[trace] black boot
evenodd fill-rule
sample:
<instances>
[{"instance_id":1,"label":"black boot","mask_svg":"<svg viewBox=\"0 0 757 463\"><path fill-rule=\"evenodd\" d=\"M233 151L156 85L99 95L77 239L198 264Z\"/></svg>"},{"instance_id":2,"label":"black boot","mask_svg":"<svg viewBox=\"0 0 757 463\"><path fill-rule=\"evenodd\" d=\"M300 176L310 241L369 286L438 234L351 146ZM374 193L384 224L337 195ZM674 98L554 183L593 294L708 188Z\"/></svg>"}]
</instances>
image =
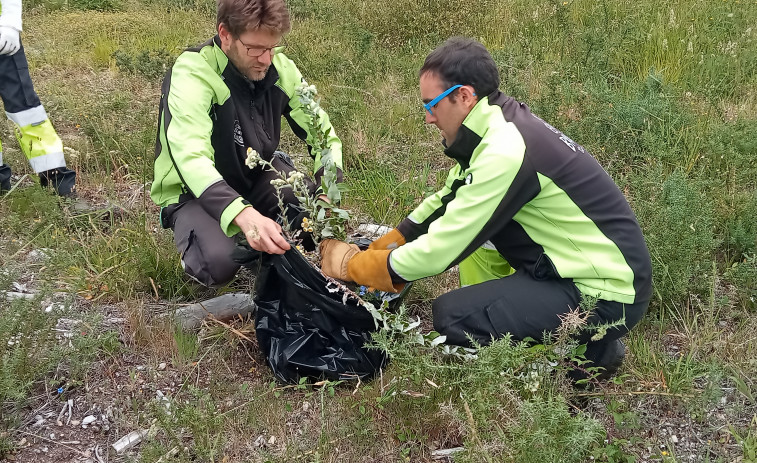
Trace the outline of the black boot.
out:
<instances>
[{"instance_id":1,"label":"black boot","mask_svg":"<svg viewBox=\"0 0 757 463\"><path fill-rule=\"evenodd\" d=\"M587 344L587 349L585 353L585 357L588 362L584 364L579 368L575 368L568 372L568 376L575 382L589 377L585 369L591 367L602 367L595 378L600 381L609 379L616 374L622 363L625 357L625 346L619 338L608 342L591 342Z\"/></svg>"},{"instance_id":2,"label":"black boot","mask_svg":"<svg viewBox=\"0 0 757 463\"><path fill-rule=\"evenodd\" d=\"M11 190L11 171L10 167L6 164L2 164L0 167L0 192L5 192Z\"/></svg>"},{"instance_id":3,"label":"black boot","mask_svg":"<svg viewBox=\"0 0 757 463\"><path fill-rule=\"evenodd\" d=\"M72 196L74 192L76 172L65 167L58 168L39 173L41 187L46 187L50 186L55 190L58 195L65 197Z\"/></svg>"}]
</instances>

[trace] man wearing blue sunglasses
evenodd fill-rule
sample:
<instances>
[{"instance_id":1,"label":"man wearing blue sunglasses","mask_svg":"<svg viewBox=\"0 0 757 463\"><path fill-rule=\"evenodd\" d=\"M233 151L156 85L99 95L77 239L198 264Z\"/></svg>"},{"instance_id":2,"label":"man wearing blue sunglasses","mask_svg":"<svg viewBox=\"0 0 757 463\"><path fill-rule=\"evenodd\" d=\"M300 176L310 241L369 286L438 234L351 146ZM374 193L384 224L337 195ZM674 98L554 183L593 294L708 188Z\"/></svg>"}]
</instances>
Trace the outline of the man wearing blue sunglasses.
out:
<instances>
[{"instance_id":1,"label":"man wearing blue sunglasses","mask_svg":"<svg viewBox=\"0 0 757 463\"><path fill-rule=\"evenodd\" d=\"M426 123L437 125L444 139L445 154L456 161L443 188L423 201L398 227L374 242L366 252L339 241L325 240L321 247L324 274L387 291L400 291L405 283L437 274L458 265L462 287L439 297L432 305L434 326L450 344L468 345L472 339L483 346L508 333L516 340L543 339L543 332L555 332L567 312L577 309L584 298L597 303L587 318L587 326L619 323L605 332L587 329L577 335L578 341L587 345L588 366L604 368L601 378L612 376L622 362L625 350L620 338L642 319L651 297L651 260L639 225L623 193L586 149L529 111L529 107L498 91L499 77L496 65L484 45L470 39L452 38L431 53L420 70L420 91L426 113ZM586 369L572 372L574 380L586 377Z\"/></svg>"}]
</instances>

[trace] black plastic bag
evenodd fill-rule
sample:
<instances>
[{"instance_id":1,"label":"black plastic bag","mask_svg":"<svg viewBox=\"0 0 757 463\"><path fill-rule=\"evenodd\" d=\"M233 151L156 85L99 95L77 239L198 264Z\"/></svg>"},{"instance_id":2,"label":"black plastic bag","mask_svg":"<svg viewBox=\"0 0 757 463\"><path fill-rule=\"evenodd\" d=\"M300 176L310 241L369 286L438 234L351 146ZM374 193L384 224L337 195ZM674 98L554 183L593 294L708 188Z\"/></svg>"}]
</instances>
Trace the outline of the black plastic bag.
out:
<instances>
[{"instance_id":1,"label":"black plastic bag","mask_svg":"<svg viewBox=\"0 0 757 463\"><path fill-rule=\"evenodd\" d=\"M353 296L345 296L345 292L334 283L328 280L306 260L304 256L293 247L283 255L261 254L254 299L257 306L256 319L256 336L260 347L277 379L283 382L298 383L301 377L332 380L355 379L367 380L373 377L388 362L385 353L378 349L365 347L371 340L371 333L377 329L372 314ZM398 303L401 298L391 295L392 299Z\"/></svg>"}]
</instances>

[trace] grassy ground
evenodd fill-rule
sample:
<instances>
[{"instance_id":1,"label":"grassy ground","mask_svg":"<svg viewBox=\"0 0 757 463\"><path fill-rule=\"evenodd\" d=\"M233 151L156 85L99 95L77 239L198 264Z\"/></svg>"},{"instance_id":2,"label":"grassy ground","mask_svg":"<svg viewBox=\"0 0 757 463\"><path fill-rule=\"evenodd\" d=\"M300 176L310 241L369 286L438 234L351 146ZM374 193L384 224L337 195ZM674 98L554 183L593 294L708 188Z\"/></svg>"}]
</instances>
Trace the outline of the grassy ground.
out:
<instances>
[{"instance_id":1,"label":"grassy ground","mask_svg":"<svg viewBox=\"0 0 757 463\"><path fill-rule=\"evenodd\" d=\"M0 125L5 161L13 167L19 187L0 201L0 293L38 291L33 298L0 301L0 456L18 461L93 461L115 440L136 429L152 429L141 445L123 456L109 455L106 461L431 461L433 450L463 446L454 461L757 461L757 165L757 3L750 1L597 2L456 0L378 2L290 0L294 24L287 53L319 91L345 146L346 179L351 189L344 202L356 218L394 225L442 181L451 161L442 155L436 129L424 126L417 86L417 70L428 52L450 35L472 35L488 46L501 70L503 91L529 104L534 112L588 148L627 194L644 230L654 263L655 297L646 320L627 338L629 353L619 377L589 390L574 390L563 381L552 350L497 343L472 362L452 361L398 339L385 339L395 359L381 377L367 384L277 385L256 348L250 326L207 326L198 336L175 329L169 316L177 306L226 291L248 290L249 274L216 293L196 287L183 276L170 233L159 229L156 210L145 191L150 182L160 77L182 48L203 41L213 33L214 7L208 0L117 1L113 0L26 1L24 41L35 86L66 146L69 165L77 170L80 194L93 203L119 202L129 213L113 221L75 212L68 204L40 188L14 142L10 125ZM408 312L428 323L431 299L454 287L454 273L417 283L407 302ZM288 132L281 146L290 153L304 153L304 146ZM84 428L79 422L87 415L98 419ZM72 418L58 414L71 403Z\"/></svg>"}]
</instances>

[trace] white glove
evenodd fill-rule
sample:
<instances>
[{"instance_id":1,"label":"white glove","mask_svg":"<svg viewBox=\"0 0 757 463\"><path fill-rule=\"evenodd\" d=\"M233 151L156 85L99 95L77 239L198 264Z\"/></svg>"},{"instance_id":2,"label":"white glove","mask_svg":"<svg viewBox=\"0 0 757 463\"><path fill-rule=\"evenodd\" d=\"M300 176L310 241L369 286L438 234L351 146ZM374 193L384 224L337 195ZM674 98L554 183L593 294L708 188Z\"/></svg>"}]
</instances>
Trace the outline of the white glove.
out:
<instances>
[{"instance_id":1,"label":"white glove","mask_svg":"<svg viewBox=\"0 0 757 463\"><path fill-rule=\"evenodd\" d=\"M20 42L19 31L11 27L5 26L0 26L0 55L13 55L20 49Z\"/></svg>"},{"instance_id":2,"label":"white glove","mask_svg":"<svg viewBox=\"0 0 757 463\"><path fill-rule=\"evenodd\" d=\"M21 0L0 0L2 12L0 15L0 55L12 55L20 49L20 43L19 34L22 29L22 5Z\"/></svg>"}]
</instances>

